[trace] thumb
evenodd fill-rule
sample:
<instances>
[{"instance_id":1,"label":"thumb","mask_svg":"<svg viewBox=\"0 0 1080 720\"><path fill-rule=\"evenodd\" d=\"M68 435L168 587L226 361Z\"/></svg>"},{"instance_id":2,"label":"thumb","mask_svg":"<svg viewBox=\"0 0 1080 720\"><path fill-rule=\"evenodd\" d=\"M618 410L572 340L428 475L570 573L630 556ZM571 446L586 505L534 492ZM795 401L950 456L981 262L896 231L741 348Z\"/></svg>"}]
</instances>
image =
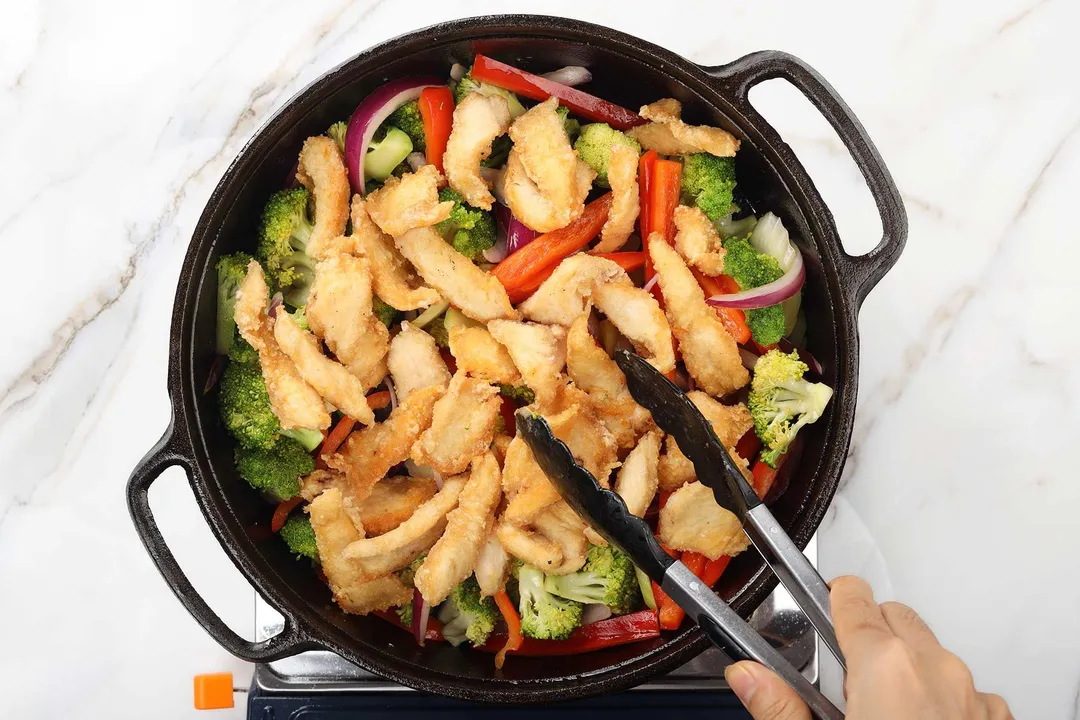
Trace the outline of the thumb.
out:
<instances>
[{"instance_id":1,"label":"thumb","mask_svg":"<svg viewBox=\"0 0 1080 720\"><path fill-rule=\"evenodd\" d=\"M743 661L728 666L725 670L725 678L737 696L755 720L811 720L811 712L795 691L791 688L778 676L760 664L748 661Z\"/></svg>"}]
</instances>

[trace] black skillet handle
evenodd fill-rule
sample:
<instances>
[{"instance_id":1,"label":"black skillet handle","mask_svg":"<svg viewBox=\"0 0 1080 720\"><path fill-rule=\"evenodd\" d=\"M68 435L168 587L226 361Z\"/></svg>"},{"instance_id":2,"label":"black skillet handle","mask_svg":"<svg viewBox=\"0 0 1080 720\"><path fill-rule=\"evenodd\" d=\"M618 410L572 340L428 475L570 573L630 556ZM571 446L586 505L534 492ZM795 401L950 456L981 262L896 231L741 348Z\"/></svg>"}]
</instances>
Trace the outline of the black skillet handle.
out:
<instances>
[{"instance_id":1,"label":"black skillet handle","mask_svg":"<svg viewBox=\"0 0 1080 720\"><path fill-rule=\"evenodd\" d=\"M899 259L907 238L907 216L898 188L867 132L850 108L829 83L815 70L797 57L778 51L761 51L752 53L726 65L704 69L720 83L723 91L750 123L761 130L764 137L785 164L797 163L796 156L775 130L753 107L747 98L750 88L768 79L782 78L796 87L825 117L845 145L861 172L879 210L884 235L875 248L865 255L854 256L842 251L841 262L854 284L856 310L866 296Z\"/></svg>"},{"instance_id":2,"label":"black skillet handle","mask_svg":"<svg viewBox=\"0 0 1080 720\"><path fill-rule=\"evenodd\" d=\"M137 531L153 562L178 599L194 618L214 640L235 656L251 662L266 662L289 656L315 647L310 639L304 634L295 618L283 612L284 624L282 632L264 641L252 642L241 637L228 627L197 592L183 572L163 537L150 509L148 498L150 486L168 467L179 466L183 468L190 482L194 483L198 475L190 444L172 421L163 436L138 464L129 478L127 489L128 508Z\"/></svg>"}]
</instances>

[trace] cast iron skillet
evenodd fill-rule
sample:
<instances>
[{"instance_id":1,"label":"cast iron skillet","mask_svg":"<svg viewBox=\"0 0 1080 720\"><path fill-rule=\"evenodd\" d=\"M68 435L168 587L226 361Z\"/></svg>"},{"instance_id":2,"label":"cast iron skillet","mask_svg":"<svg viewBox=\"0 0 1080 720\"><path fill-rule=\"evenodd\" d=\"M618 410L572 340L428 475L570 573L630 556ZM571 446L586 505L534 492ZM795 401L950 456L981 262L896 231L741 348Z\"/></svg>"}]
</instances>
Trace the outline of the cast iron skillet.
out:
<instances>
[{"instance_id":1,"label":"cast iron skillet","mask_svg":"<svg viewBox=\"0 0 1080 720\"><path fill-rule=\"evenodd\" d=\"M218 419L215 395L202 392L214 357L216 259L222 254L253 248L257 218L268 194L282 187L304 139L347 117L363 97L388 79L415 74L445 76L454 61L466 64L477 51L538 73L573 63L589 67L595 79L583 89L632 109L665 96L680 99L688 122L721 125L743 140L737 161L740 190L756 208L780 214L808 261L805 300L810 351L824 364L826 382L837 389L828 414L805 432L805 452L773 510L799 547L804 547L818 526L837 487L849 443L856 402L858 371L857 315L863 299L898 259L906 240L907 222L899 192L862 125L832 88L804 62L782 52L758 52L721 67L702 67L643 40L600 26L554 17L514 15L466 19L430 27L378 45L319 78L272 117L239 154L215 189L197 225L180 275L172 321L168 383L173 412L169 429L133 471L126 489L130 512L150 556L183 605L220 644L240 658L260 663L312 649L328 649L372 672L417 689L470 700L517 703L571 699L628 688L677 667L705 649L709 642L693 627L653 641L558 659L512 657L498 674L489 655L433 644L418 649L408 634L377 617L349 616L338 609L308 563L291 558L284 544L268 532L271 508L237 476L233 463L233 442ZM884 232L880 243L867 255L852 257L843 250L830 212L792 150L747 101L749 88L771 78L783 78L799 89L825 116L855 159L879 208ZM285 617L283 633L263 642L248 642L230 630L193 589L159 532L148 505L148 489L164 469L177 465L185 469L202 513L228 555L259 593ZM750 615L777 583L755 552L741 553L725 574L721 593L742 616Z\"/></svg>"}]
</instances>

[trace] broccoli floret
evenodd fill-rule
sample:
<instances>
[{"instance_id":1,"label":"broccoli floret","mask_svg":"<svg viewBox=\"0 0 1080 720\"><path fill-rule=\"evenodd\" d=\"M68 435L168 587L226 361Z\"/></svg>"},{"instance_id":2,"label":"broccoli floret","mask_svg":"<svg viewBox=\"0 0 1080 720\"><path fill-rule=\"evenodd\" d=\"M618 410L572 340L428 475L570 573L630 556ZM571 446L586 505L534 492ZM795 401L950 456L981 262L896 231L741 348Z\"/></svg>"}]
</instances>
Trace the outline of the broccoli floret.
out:
<instances>
[{"instance_id":1,"label":"broccoli floret","mask_svg":"<svg viewBox=\"0 0 1080 720\"><path fill-rule=\"evenodd\" d=\"M244 448L270 450L279 440L281 426L271 407L264 380L258 365L229 362L220 379L219 410L226 427Z\"/></svg>"},{"instance_id":2,"label":"broccoli floret","mask_svg":"<svg viewBox=\"0 0 1080 720\"><path fill-rule=\"evenodd\" d=\"M774 468L778 459L787 449L801 428L818 420L823 413L833 393L830 387L821 383L811 383L802 377L809 367L799 359L797 350L787 354L774 349L759 358L754 367L748 406L753 419L756 433L765 445L760 458Z\"/></svg>"},{"instance_id":3,"label":"broccoli floret","mask_svg":"<svg viewBox=\"0 0 1080 720\"><path fill-rule=\"evenodd\" d=\"M408 166L404 164L405 159L413 150L413 144L409 137L404 131L384 123L376 132L369 146L364 159L364 169L365 177L374 179L381 182L385 181L401 167L408 171Z\"/></svg>"},{"instance_id":4,"label":"broccoli floret","mask_svg":"<svg viewBox=\"0 0 1080 720\"><path fill-rule=\"evenodd\" d=\"M449 347L449 332L445 325L445 317L438 317L427 325L424 329L434 339L437 346L441 349L445 349Z\"/></svg>"},{"instance_id":5,"label":"broccoli floret","mask_svg":"<svg viewBox=\"0 0 1080 720\"><path fill-rule=\"evenodd\" d=\"M499 136L493 141L490 155L481 161L482 167L496 168L500 167L506 163L513 143L508 134Z\"/></svg>"},{"instance_id":6,"label":"broccoli floret","mask_svg":"<svg viewBox=\"0 0 1080 720\"><path fill-rule=\"evenodd\" d=\"M300 444L288 438L282 437L269 449L254 449L238 447L236 451L236 466L241 477L253 487L278 501L283 501L296 496L300 489L299 478L311 472L314 468L314 459Z\"/></svg>"},{"instance_id":7,"label":"broccoli floret","mask_svg":"<svg viewBox=\"0 0 1080 720\"><path fill-rule=\"evenodd\" d=\"M507 100L508 107L511 119L515 119L526 111L516 95L502 88L487 84L478 82L473 79L470 71L456 85L453 89L455 104L460 104L464 97L471 92L478 92L490 96L495 95L500 96Z\"/></svg>"},{"instance_id":8,"label":"broccoli floret","mask_svg":"<svg viewBox=\"0 0 1080 720\"><path fill-rule=\"evenodd\" d=\"M237 332L228 354L229 362L243 365L256 366L256 370L258 370L259 357L257 351L248 343Z\"/></svg>"},{"instance_id":9,"label":"broccoli floret","mask_svg":"<svg viewBox=\"0 0 1080 720\"><path fill-rule=\"evenodd\" d=\"M724 260L724 272L734 278L741 289L748 290L777 280L785 274L775 257L755 251L747 239L733 238L723 242L726 252ZM782 304L778 304L745 311L747 323L751 330L754 340L761 345L771 345L778 342L784 336L786 329L786 319Z\"/></svg>"},{"instance_id":10,"label":"broccoli floret","mask_svg":"<svg viewBox=\"0 0 1080 720\"><path fill-rule=\"evenodd\" d=\"M574 143L581 129L581 124L576 118L570 117L568 107L560 105L557 109L557 114L562 118L564 129L571 143Z\"/></svg>"},{"instance_id":11,"label":"broccoli floret","mask_svg":"<svg viewBox=\"0 0 1080 720\"><path fill-rule=\"evenodd\" d=\"M330 138L334 140L340 152L344 155L345 149L345 139L347 132L348 124L344 121L339 121L330 126L326 133Z\"/></svg>"},{"instance_id":12,"label":"broccoli floret","mask_svg":"<svg viewBox=\"0 0 1080 720\"><path fill-rule=\"evenodd\" d=\"M531 405L535 400L535 394L533 390L527 386L523 385L516 386L505 384L499 384L499 393L519 406Z\"/></svg>"},{"instance_id":13,"label":"broccoli floret","mask_svg":"<svg viewBox=\"0 0 1080 720\"><path fill-rule=\"evenodd\" d=\"M438 618L443 624L443 636L454 646L459 645L467 639L475 646L482 645L494 629L496 623L501 616L493 599L489 597L482 597L480 588L474 576L470 576L452 590L449 598L440 608Z\"/></svg>"},{"instance_id":14,"label":"broccoli floret","mask_svg":"<svg viewBox=\"0 0 1080 720\"><path fill-rule=\"evenodd\" d=\"M315 536L310 520L307 515L292 515L278 533L294 554L314 560L318 560L318 554Z\"/></svg>"},{"instance_id":15,"label":"broccoli floret","mask_svg":"<svg viewBox=\"0 0 1080 720\"><path fill-rule=\"evenodd\" d=\"M263 211L259 234L258 257L262 262L274 287L283 293L286 302L295 307L305 306L314 274L314 264L305 251L313 226L307 212L310 195L305 188L294 188L280 191L271 196Z\"/></svg>"},{"instance_id":16,"label":"broccoli floret","mask_svg":"<svg viewBox=\"0 0 1080 720\"><path fill-rule=\"evenodd\" d=\"M556 596L548 592L544 586L546 576L538 569L529 565L523 565L518 572L519 608L523 635L537 639L561 640L568 638L575 629L581 625L583 610L581 603Z\"/></svg>"},{"instance_id":17,"label":"broccoli floret","mask_svg":"<svg viewBox=\"0 0 1080 720\"><path fill-rule=\"evenodd\" d=\"M246 276L248 266L253 259L251 255L242 252L221 257L216 266L218 286L216 348L218 354L228 354L231 350L236 333L234 314L237 290Z\"/></svg>"},{"instance_id":18,"label":"broccoli floret","mask_svg":"<svg viewBox=\"0 0 1080 720\"><path fill-rule=\"evenodd\" d=\"M406 586L413 586L415 574L427 558L427 552L423 552L418 556L408 565L397 572L398 577Z\"/></svg>"},{"instance_id":19,"label":"broccoli floret","mask_svg":"<svg viewBox=\"0 0 1080 720\"><path fill-rule=\"evenodd\" d=\"M481 257L482 252L494 246L496 239L496 228L494 218L491 213L471 206L465 203L461 194L449 187L445 187L438 192L439 201L451 201L455 203L448 218L435 226L436 230L462 254L474 261Z\"/></svg>"},{"instance_id":20,"label":"broccoli floret","mask_svg":"<svg viewBox=\"0 0 1080 720\"><path fill-rule=\"evenodd\" d=\"M300 329L305 330L309 330L308 321L306 315L306 306L301 306L296 309L296 311L290 314L293 320Z\"/></svg>"},{"instance_id":21,"label":"broccoli floret","mask_svg":"<svg viewBox=\"0 0 1080 720\"><path fill-rule=\"evenodd\" d=\"M408 603L401 605L394 608L395 612L402 623L407 628L411 628L413 620L413 611L411 603Z\"/></svg>"},{"instance_id":22,"label":"broccoli floret","mask_svg":"<svg viewBox=\"0 0 1080 720\"><path fill-rule=\"evenodd\" d=\"M611 546L591 546L588 552L586 562L581 571L564 575L546 577L544 587L548 592L570 600L588 604L605 604L616 614L625 614L634 610L640 603L641 597L634 565L630 558Z\"/></svg>"},{"instance_id":23,"label":"broccoli floret","mask_svg":"<svg viewBox=\"0 0 1080 720\"><path fill-rule=\"evenodd\" d=\"M634 139L604 123L591 123L581 127L579 136L574 144L574 148L580 158L593 168L597 175L595 184L602 187L608 187L607 174L612 146L616 143L625 144L640 153L642 146Z\"/></svg>"},{"instance_id":24,"label":"broccoli floret","mask_svg":"<svg viewBox=\"0 0 1080 720\"><path fill-rule=\"evenodd\" d=\"M720 157L705 153L694 153L684 157L681 179L681 193L691 199L715 224L731 213L732 201L732 194L736 184L734 157Z\"/></svg>"},{"instance_id":25,"label":"broccoli floret","mask_svg":"<svg viewBox=\"0 0 1080 720\"><path fill-rule=\"evenodd\" d=\"M400 314L400 311L394 308L377 296L373 296L373 311L376 317L388 328L392 327L397 318Z\"/></svg>"},{"instance_id":26,"label":"broccoli floret","mask_svg":"<svg viewBox=\"0 0 1080 720\"><path fill-rule=\"evenodd\" d=\"M396 110L387 118L386 122L406 133L411 141L414 151L425 151L425 140L423 120L416 99L404 104Z\"/></svg>"}]
</instances>

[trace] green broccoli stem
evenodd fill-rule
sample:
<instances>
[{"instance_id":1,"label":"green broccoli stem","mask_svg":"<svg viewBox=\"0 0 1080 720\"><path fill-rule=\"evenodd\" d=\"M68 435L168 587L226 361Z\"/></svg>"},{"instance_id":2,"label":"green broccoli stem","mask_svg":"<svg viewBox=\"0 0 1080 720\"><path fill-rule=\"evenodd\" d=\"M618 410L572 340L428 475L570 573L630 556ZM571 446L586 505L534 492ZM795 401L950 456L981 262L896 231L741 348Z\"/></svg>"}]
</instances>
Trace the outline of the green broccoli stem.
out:
<instances>
[{"instance_id":1,"label":"green broccoli stem","mask_svg":"<svg viewBox=\"0 0 1080 720\"><path fill-rule=\"evenodd\" d=\"M281 431L281 435L291 438L297 442L308 451L310 452L320 445L323 439L323 435L321 431L308 429L291 429Z\"/></svg>"}]
</instances>

